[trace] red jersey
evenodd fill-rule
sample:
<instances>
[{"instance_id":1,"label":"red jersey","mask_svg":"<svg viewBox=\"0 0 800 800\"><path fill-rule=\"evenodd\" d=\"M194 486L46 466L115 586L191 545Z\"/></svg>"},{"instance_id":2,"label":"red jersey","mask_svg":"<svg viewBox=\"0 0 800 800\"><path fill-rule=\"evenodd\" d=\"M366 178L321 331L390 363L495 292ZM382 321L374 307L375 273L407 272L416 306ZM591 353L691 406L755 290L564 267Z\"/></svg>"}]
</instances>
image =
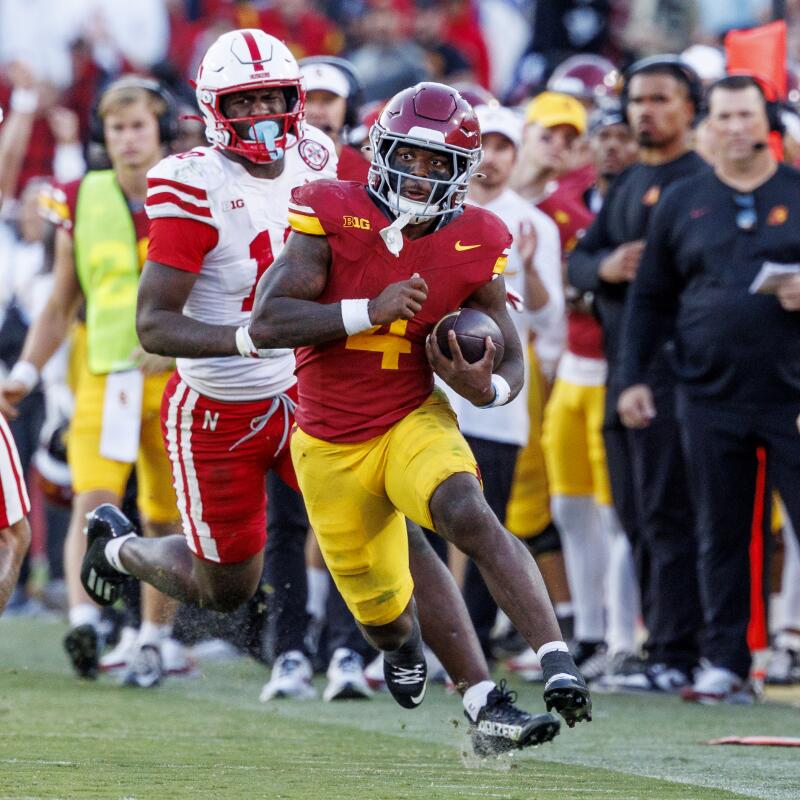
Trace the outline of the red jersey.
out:
<instances>
[{"instance_id":1,"label":"red jersey","mask_svg":"<svg viewBox=\"0 0 800 800\"><path fill-rule=\"evenodd\" d=\"M561 180L555 190L538 204L539 208L554 220L558 228L562 246L562 251L565 256L574 248L578 239L593 221L595 214L589 209L584 201L584 195L593 183L594 172L584 168L570 173ZM578 310L570 309L567 316L567 350L576 355L589 358L604 358L602 328L593 315Z\"/></svg>"},{"instance_id":2,"label":"red jersey","mask_svg":"<svg viewBox=\"0 0 800 800\"><path fill-rule=\"evenodd\" d=\"M355 181L361 183L366 183L370 164L368 160L364 158L357 149L349 145L344 145L338 155L337 170L337 179L344 181Z\"/></svg>"},{"instance_id":3,"label":"red jersey","mask_svg":"<svg viewBox=\"0 0 800 800\"><path fill-rule=\"evenodd\" d=\"M425 401L433 389L433 374L425 353L425 340L440 318L460 307L476 290L504 271L512 237L502 221L491 212L467 205L460 214L441 229L415 240L406 239L398 258L390 253L378 233L391 222L372 199L363 183L319 180L293 190L288 219L294 230L309 234L326 235L332 252L327 284L317 301L331 304L348 298L376 298L388 285L418 274L427 282L429 294L420 311L411 321L400 320L340 339L296 350L299 403L296 415L298 425L310 436L333 442L361 442L382 434Z\"/></svg>"}]
</instances>

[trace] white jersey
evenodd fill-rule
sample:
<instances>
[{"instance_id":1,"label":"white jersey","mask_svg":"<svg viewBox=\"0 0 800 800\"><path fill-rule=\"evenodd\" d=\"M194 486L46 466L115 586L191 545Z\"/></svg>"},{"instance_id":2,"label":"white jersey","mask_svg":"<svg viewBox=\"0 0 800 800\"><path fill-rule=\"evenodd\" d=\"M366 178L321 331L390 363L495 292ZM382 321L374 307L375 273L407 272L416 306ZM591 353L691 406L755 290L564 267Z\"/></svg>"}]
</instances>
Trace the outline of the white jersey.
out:
<instances>
[{"instance_id":1,"label":"white jersey","mask_svg":"<svg viewBox=\"0 0 800 800\"><path fill-rule=\"evenodd\" d=\"M560 242L557 226L550 218L511 189L506 189L502 194L482 207L494 213L504 221L512 235L516 237L523 223L532 223L537 236L537 246L534 261L542 281L548 291L549 299L546 305L537 311L509 311L522 342L525 365L525 384L516 398L507 405L489 409L478 408L456 393L442 381L437 381L446 392L458 417L461 430L466 435L493 441L524 446L528 443L529 421L527 401L529 374L527 343L531 331L536 333L537 354L543 358L538 346L541 337L546 335L553 344L557 359L559 341L563 344L565 329L565 305L561 266ZM503 276L508 287L524 297L524 270L516 244L512 244L506 269Z\"/></svg>"},{"instance_id":2,"label":"white jersey","mask_svg":"<svg viewBox=\"0 0 800 800\"><path fill-rule=\"evenodd\" d=\"M148 172L147 214L151 218L185 218L211 225L218 233L218 242L207 254L183 310L184 315L209 324L236 327L249 323L257 281L281 251L289 232L287 214L291 190L319 178L336 178L337 158L333 143L323 132L306 125L303 141L285 151L285 169L277 179L262 179L251 176L242 165L231 160L215 148L203 147L164 159ZM254 401L282 393L295 383L293 351L287 349L286 354L266 359L255 359L236 356L192 359L177 358L177 368L184 382L200 394L222 401Z\"/></svg>"}]
</instances>

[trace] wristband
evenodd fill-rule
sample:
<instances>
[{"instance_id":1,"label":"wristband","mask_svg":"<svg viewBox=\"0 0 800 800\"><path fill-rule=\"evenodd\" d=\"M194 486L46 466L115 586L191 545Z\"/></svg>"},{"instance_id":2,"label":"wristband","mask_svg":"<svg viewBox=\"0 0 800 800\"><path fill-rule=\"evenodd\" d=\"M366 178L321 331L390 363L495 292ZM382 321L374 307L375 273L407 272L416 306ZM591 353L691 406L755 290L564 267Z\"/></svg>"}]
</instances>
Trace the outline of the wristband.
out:
<instances>
[{"instance_id":1,"label":"wristband","mask_svg":"<svg viewBox=\"0 0 800 800\"><path fill-rule=\"evenodd\" d=\"M367 330L373 326L369 316L368 303L369 299L346 299L341 301L341 311L343 324L348 335L353 335Z\"/></svg>"},{"instance_id":2,"label":"wristband","mask_svg":"<svg viewBox=\"0 0 800 800\"><path fill-rule=\"evenodd\" d=\"M495 396L491 403L482 407L487 408L502 406L509 402L511 394L511 390L506 380L500 374L493 374L491 377L491 383L495 390Z\"/></svg>"},{"instance_id":3,"label":"wristband","mask_svg":"<svg viewBox=\"0 0 800 800\"><path fill-rule=\"evenodd\" d=\"M235 338L237 349L241 356L249 358L258 358L258 352L249 334L247 325L244 325L237 328Z\"/></svg>"},{"instance_id":4,"label":"wristband","mask_svg":"<svg viewBox=\"0 0 800 800\"><path fill-rule=\"evenodd\" d=\"M12 92L9 103L11 110L24 114L33 114L37 109L39 100L38 93L35 89L31 89L15 88Z\"/></svg>"},{"instance_id":5,"label":"wristband","mask_svg":"<svg viewBox=\"0 0 800 800\"><path fill-rule=\"evenodd\" d=\"M249 334L248 327L246 325L238 327L235 335L236 346L238 351L243 357L260 359L269 358L285 355L292 352L292 348L257 348L253 342Z\"/></svg>"},{"instance_id":6,"label":"wristband","mask_svg":"<svg viewBox=\"0 0 800 800\"><path fill-rule=\"evenodd\" d=\"M40 377L39 371L35 365L28 361L17 361L8 375L8 380L21 383L25 388L27 392L32 391L39 381Z\"/></svg>"}]
</instances>

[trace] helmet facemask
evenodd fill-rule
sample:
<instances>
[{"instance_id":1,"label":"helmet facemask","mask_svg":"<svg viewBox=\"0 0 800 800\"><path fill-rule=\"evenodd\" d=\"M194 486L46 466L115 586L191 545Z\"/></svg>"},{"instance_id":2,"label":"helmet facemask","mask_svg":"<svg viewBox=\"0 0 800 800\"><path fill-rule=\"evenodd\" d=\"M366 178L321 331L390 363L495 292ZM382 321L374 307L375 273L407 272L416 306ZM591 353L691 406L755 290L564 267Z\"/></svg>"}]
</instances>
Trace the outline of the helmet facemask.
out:
<instances>
[{"instance_id":1,"label":"helmet facemask","mask_svg":"<svg viewBox=\"0 0 800 800\"><path fill-rule=\"evenodd\" d=\"M444 144L440 146L430 140L390 133L377 122L370 131L373 160L370 167L368 183L369 190L397 217L408 216L407 224L419 224L454 212L463 204L468 184L480 161L481 152ZM441 153L451 160L451 177L443 178L412 176L407 172L392 165L393 157L398 147L417 147ZM431 187L425 200L414 200L403 195L404 183L414 181Z\"/></svg>"},{"instance_id":2,"label":"helmet facemask","mask_svg":"<svg viewBox=\"0 0 800 800\"><path fill-rule=\"evenodd\" d=\"M257 164L271 163L282 159L287 149L296 145L302 137L302 122L304 118L304 106L305 94L299 79L288 83L238 86L214 94L207 92L209 99L201 98L213 115L213 126L206 125L208 139L226 150ZM229 117L223 114L221 106L224 97L236 93L265 88L278 88L282 90L286 101L286 111L282 113L240 117ZM244 135L240 133L243 128Z\"/></svg>"}]
</instances>

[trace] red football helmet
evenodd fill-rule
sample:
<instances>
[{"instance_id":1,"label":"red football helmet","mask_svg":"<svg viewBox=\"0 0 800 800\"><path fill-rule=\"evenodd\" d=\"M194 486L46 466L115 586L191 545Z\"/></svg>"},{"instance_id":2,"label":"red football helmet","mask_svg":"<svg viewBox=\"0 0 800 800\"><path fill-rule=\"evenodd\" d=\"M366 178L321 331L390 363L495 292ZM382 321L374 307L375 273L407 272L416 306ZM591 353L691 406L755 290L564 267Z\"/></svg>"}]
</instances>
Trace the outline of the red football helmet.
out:
<instances>
[{"instance_id":1,"label":"red football helmet","mask_svg":"<svg viewBox=\"0 0 800 800\"><path fill-rule=\"evenodd\" d=\"M472 107L455 89L440 83L423 82L402 91L389 100L370 131L372 158L369 175L369 188L396 216L411 215L409 221L413 224L451 213L463 204L468 182L481 160L481 139L479 123ZM432 187L426 201L414 201L401 195L401 183L408 174L391 166L392 155L399 146L419 147L446 153L452 160L452 176L448 179L425 178Z\"/></svg>"},{"instance_id":2,"label":"red football helmet","mask_svg":"<svg viewBox=\"0 0 800 800\"><path fill-rule=\"evenodd\" d=\"M604 99L615 94L619 75L614 65L606 58L591 54L580 54L568 58L559 64L554 70L547 83L548 90L574 96L586 102L602 103Z\"/></svg>"},{"instance_id":3,"label":"red football helmet","mask_svg":"<svg viewBox=\"0 0 800 800\"><path fill-rule=\"evenodd\" d=\"M294 145L302 138L305 96L298 64L288 48L282 42L258 29L244 29L226 32L209 47L199 67L195 84L197 103L206 126L206 137L210 143L242 156L255 163L267 163L282 158L286 148ZM223 95L265 87L282 89L286 99L287 111L281 114L263 115L230 120L220 110ZM241 137L231 122L249 122L248 138Z\"/></svg>"}]
</instances>

